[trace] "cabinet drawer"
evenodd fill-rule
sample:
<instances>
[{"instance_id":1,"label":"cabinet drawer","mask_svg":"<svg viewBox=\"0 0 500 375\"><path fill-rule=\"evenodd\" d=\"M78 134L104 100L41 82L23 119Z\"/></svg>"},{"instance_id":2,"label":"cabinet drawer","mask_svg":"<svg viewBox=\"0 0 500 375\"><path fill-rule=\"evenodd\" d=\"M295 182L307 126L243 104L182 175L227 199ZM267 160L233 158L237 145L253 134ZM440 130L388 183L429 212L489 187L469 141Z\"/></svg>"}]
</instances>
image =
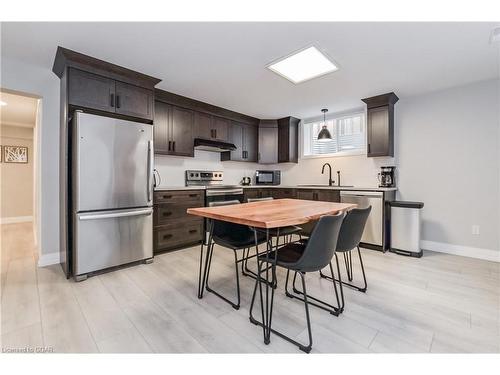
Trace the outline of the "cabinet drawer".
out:
<instances>
[{"instance_id":1,"label":"cabinet drawer","mask_svg":"<svg viewBox=\"0 0 500 375\"><path fill-rule=\"evenodd\" d=\"M190 223L190 224L166 226L155 228L154 233L154 249L157 250L173 248L179 247L201 241L203 237L203 226L202 222L198 223Z\"/></svg>"},{"instance_id":2,"label":"cabinet drawer","mask_svg":"<svg viewBox=\"0 0 500 375\"><path fill-rule=\"evenodd\" d=\"M154 226L170 224L175 224L182 220L183 221L202 221L201 218L196 216L187 214L187 208L196 207L191 204L161 204L154 207Z\"/></svg>"},{"instance_id":3,"label":"cabinet drawer","mask_svg":"<svg viewBox=\"0 0 500 375\"><path fill-rule=\"evenodd\" d=\"M205 193L204 190L177 190L173 191L158 191L154 192L154 204L167 203L185 203L189 202L191 205L191 207L204 206L204 197Z\"/></svg>"}]
</instances>

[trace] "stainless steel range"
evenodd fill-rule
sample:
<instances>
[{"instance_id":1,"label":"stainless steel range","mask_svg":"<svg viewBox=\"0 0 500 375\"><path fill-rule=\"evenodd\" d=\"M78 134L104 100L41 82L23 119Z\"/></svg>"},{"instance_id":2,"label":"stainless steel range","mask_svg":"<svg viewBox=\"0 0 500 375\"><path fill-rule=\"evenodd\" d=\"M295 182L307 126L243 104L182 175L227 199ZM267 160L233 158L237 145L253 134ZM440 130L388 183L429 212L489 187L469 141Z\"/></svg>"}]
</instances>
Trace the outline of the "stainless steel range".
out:
<instances>
[{"instance_id":1,"label":"stainless steel range","mask_svg":"<svg viewBox=\"0 0 500 375\"><path fill-rule=\"evenodd\" d=\"M208 206L210 202L219 201L224 201L237 200L243 203L243 187L236 185L225 185L223 181L223 172L221 171L186 170L185 175L185 180L186 186L202 186L206 188L205 201L205 205Z\"/></svg>"}]
</instances>

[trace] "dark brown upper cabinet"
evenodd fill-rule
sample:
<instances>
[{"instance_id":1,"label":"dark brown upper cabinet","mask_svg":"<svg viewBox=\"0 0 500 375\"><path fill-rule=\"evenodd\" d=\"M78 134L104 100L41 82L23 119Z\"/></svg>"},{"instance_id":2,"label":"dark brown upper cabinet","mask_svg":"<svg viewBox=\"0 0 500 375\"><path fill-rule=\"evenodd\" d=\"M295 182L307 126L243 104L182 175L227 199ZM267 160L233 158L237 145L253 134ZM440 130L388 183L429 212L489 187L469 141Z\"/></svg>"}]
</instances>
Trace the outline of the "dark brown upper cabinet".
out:
<instances>
[{"instance_id":1,"label":"dark brown upper cabinet","mask_svg":"<svg viewBox=\"0 0 500 375\"><path fill-rule=\"evenodd\" d=\"M389 93L361 100L367 104L367 157L394 156L394 105L399 99L394 92Z\"/></svg>"},{"instance_id":2,"label":"dark brown upper cabinet","mask_svg":"<svg viewBox=\"0 0 500 375\"><path fill-rule=\"evenodd\" d=\"M154 91L146 89L122 82L116 81L115 100L116 113L128 116L146 119L153 119Z\"/></svg>"},{"instance_id":3,"label":"dark brown upper cabinet","mask_svg":"<svg viewBox=\"0 0 500 375\"><path fill-rule=\"evenodd\" d=\"M230 160L234 161L257 162L258 134L258 127L256 126L234 121L232 121L229 128L229 137L228 141L236 146L236 150L228 152L221 153L221 160L224 161Z\"/></svg>"},{"instance_id":4,"label":"dark brown upper cabinet","mask_svg":"<svg viewBox=\"0 0 500 375\"><path fill-rule=\"evenodd\" d=\"M290 116L278 120L278 163L298 163L298 137L299 126L300 120L296 118Z\"/></svg>"},{"instance_id":5,"label":"dark brown upper cabinet","mask_svg":"<svg viewBox=\"0 0 500 375\"><path fill-rule=\"evenodd\" d=\"M258 138L258 162L262 164L276 164L278 161L278 125L277 120L261 120L259 125Z\"/></svg>"},{"instance_id":6,"label":"dark brown upper cabinet","mask_svg":"<svg viewBox=\"0 0 500 375\"><path fill-rule=\"evenodd\" d=\"M194 128L194 112L191 110L171 105L156 100L155 105L154 138L155 154L186 156L194 157L194 152L193 132Z\"/></svg>"},{"instance_id":7,"label":"dark brown upper cabinet","mask_svg":"<svg viewBox=\"0 0 500 375\"><path fill-rule=\"evenodd\" d=\"M153 113L154 91L126 83L107 78L102 76L77 69L69 68L68 100L69 104L74 106L119 114L125 116L149 120L153 120Z\"/></svg>"},{"instance_id":8,"label":"dark brown upper cabinet","mask_svg":"<svg viewBox=\"0 0 500 375\"><path fill-rule=\"evenodd\" d=\"M221 141L227 141L229 136L230 120L216 116L211 115L206 113L196 111L195 116L195 137L200 138L211 139Z\"/></svg>"},{"instance_id":9,"label":"dark brown upper cabinet","mask_svg":"<svg viewBox=\"0 0 500 375\"><path fill-rule=\"evenodd\" d=\"M115 104L115 92L116 86L114 80L76 69L70 69L68 87L69 85L68 99L70 104L80 107L90 108L110 112L114 112Z\"/></svg>"}]
</instances>

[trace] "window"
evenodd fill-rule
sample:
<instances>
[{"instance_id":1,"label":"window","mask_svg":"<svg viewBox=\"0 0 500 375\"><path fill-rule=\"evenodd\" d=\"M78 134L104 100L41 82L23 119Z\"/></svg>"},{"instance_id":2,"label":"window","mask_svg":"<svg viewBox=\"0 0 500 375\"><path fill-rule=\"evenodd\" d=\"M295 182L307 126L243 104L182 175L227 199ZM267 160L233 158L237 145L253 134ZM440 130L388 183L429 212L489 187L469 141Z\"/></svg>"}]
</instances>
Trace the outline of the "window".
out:
<instances>
[{"instance_id":1,"label":"window","mask_svg":"<svg viewBox=\"0 0 500 375\"><path fill-rule=\"evenodd\" d=\"M366 131L365 116L364 112L357 112L328 119L327 118L326 125L332 137L331 141L318 141L317 137L323 125L323 119L304 123L302 127L303 129L303 157L328 156L336 156L362 154L366 152Z\"/></svg>"}]
</instances>

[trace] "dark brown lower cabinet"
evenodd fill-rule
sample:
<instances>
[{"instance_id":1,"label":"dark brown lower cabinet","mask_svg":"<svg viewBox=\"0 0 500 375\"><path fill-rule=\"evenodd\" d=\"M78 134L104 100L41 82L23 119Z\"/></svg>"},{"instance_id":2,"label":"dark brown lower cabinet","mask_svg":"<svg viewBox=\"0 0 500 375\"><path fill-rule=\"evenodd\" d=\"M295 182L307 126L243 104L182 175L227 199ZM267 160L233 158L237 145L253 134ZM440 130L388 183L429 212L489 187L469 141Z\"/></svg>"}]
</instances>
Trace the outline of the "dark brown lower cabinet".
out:
<instances>
[{"instance_id":1,"label":"dark brown lower cabinet","mask_svg":"<svg viewBox=\"0 0 500 375\"><path fill-rule=\"evenodd\" d=\"M275 199L286 199L284 198L322 201L333 202L340 202L340 190L318 189L310 189L302 188L298 189L294 188L270 188L264 188L244 188L244 197L245 201L249 198L260 198L271 197Z\"/></svg>"},{"instance_id":2,"label":"dark brown lower cabinet","mask_svg":"<svg viewBox=\"0 0 500 375\"><path fill-rule=\"evenodd\" d=\"M204 190L169 190L167 191L155 191L154 196L153 239L154 243L154 253L158 253L164 251L184 247L201 242L203 238L203 219L187 214L187 209L191 207L199 207L204 206Z\"/></svg>"}]
</instances>

